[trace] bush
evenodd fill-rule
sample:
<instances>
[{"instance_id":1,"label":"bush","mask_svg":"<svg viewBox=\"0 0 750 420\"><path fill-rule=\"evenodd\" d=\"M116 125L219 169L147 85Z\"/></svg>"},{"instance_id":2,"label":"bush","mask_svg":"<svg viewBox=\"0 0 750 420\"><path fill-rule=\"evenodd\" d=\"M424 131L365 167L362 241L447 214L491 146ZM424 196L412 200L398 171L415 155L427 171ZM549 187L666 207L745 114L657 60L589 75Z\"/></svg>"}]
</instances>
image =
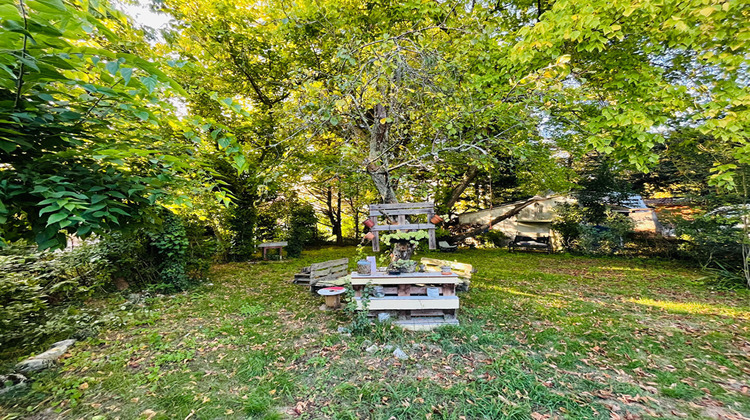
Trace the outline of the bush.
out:
<instances>
[{"instance_id":1,"label":"bush","mask_svg":"<svg viewBox=\"0 0 750 420\"><path fill-rule=\"evenodd\" d=\"M307 203L303 205L296 205L292 207L290 215L290 229L288 233L288 239L287 252L290 257L296 257L300 256L304 246L310 243L315 236L317 227L317 221L313 207Z\"/></svg>"},{"instance_id":2,"label":"bush","mask_svg":"<svg viewBox=\"0 0 750 420\"><path fill-rule=\"evenodd\" d=\"M493 246L497 248L501 248L505 247L508 243L510 238L502 232L497 230L490 230L476 237L486 246L491 244Z\"/></svg>"},{"instance_id":3,"label":"bush","mask_svg":"<svg viewBox=\"0 0 750 420\"><path fill-rule=\"evenodd\" d=\"M690 220L675 217L672 221L677 235L685 240L680 249L689 257L700 263L705 268L719 268L737 272L742 272L744 258L742 254L743 232L738 226L741 222L739 218L716 215L702 215Z\"/></svg>"},{"instance_id":4,"label":"bush","mask_svg":"<svg viewBox=\"0 0 750 420\"><path fill-rule=\"evenodd\" d=\"M6 248L0 255L0 332L0 349L40 343L51 336L60 338L70 333L72 322L66 322L66 310L52 310L54 305L65 302L82 300L90 296L98 289L104 290L109 276L102 270L106 264L97 259L90 246L83 246L67 251L38 251L24 243L19 243Z\"/></svg>"},{"instance_id":5,"label":"bush","mask_svg":"<svg viewBox=\"0 0 750 420\"><path fill-rule=\"evenodd\" d=\"M552 225L552 229L559 233L562 238L562 244L564 248L570 250L574 248L577 241L581 235L581 225L584 220L583 212L578 205L567 203L563 203L555 208L556 218Z\"/></svg>"},{"instance_id":6,"label":"bush","mask_svg":"<svg viewBox=\"0 0 750 420\"><path fill-rule=\"evenodd\" d=\"M583 254L592 255L610 255L622 251L628 236L632 233L634 224L632 220L628 217L618 213L607 211L605 215L605 220L603 224L599 225L579 225L580 235L578 242L578 247Z\"/></svg>"}]
</instances>

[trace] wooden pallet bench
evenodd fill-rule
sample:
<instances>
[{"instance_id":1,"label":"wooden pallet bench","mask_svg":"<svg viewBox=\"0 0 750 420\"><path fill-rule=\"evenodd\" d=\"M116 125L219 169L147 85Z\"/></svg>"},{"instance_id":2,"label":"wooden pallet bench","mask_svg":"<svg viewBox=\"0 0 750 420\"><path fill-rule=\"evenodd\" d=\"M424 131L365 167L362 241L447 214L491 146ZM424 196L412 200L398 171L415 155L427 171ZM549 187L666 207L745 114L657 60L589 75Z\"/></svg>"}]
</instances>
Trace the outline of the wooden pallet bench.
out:
<instances>
[{"instance_id":1,"label":"wooden pallet bench","mask_svg":"<svg viewBox=\"0 0 750 420\"><path fill-rule=\"evenodd\" d=\"M330 286L330 282L337 280L348 275L349 258L341 258L341 259L331 260L320 263L311 264L310 269L310 279L309 283L312 291L316 293L317 289Z\"/></svg>"},{"instance_id":2,"label":"wooden pallet bench","mask_svg":"<svg viewBox=\"0 0 750 420\"><path fill-rule=\"evenodd\" d=\"M457 291L468 291L472 276L476 271L472 265L453 261L449 261L423 257L420 259L420 263L424 266L426 272L440 272L442 266L450 266L452 271L457 274L460 280L459 284L457 286Z\"/></svg>"},{"instance_id":3,"label":"wooden pallet bench","mask_svg":"<svg viewBox=\"0 0 750 420\"><path fill-rule=\"evenodd\" d=\"M443 325L457 325L456 313L459 308L459 298L455 295L456 285L461 282L456 274L444 275L434 272L429 273L406 273L398 275L388 275L384 273L379 273L367 275L352 274L351 283L359 309L364 311L363 294L367 286L377 286L382 287L384 297L370 297L367 309L370 316L378 316L383 313L387 313L395 324L411 330L428 330ZM437 288L438 296L428 296L428 288Z\"/></svg>"}]
</instances>

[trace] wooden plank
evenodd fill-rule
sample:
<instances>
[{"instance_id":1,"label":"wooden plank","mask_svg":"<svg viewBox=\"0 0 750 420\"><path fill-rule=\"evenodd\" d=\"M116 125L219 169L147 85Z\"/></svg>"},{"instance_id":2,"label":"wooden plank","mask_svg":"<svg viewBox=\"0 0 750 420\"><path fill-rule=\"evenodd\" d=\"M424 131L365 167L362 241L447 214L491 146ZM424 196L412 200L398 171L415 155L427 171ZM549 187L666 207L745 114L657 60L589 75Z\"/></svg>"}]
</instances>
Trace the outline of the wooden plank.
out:
<instances>
[{"instance_id":1,"label":"wooden plank","mask_svg":"<svg viewBox=\"0 0 750 420\"><path fill-rule=\"evenodd\" d=\"M413 310L436 309L459 309L459 298L455 296L429 298L421 296L395 296L397 297L370 298L368 310ZM362 298L355 298L358 309L363 309Z\"/></svg>"},{"instance_id":2,"label":"wooden plank","mask_svg":"<svg viewBox=\"0 0 750 420\"><path fill-rule=\"evenodd\" d=\"M398 278L399 276L391 276L394 278L384 278L377 280L362 278L355 278L352 275L351 284L354 285L366 285L368 284L389 286L406 284L410 285L415 284L458 284L462 281L456 276L440 276L420 278Z\"/></svg>"},{"instance_id":3,"label":"wooden plank","mask_svg":"<svg viewBox=\"0 0 750 420\"><path fill-rule=\"evenodd\" d=\"M288 245L288 242L266 242L268 243L263 243L258 245L259 248L276 248L286 246Z\"/></svg>"},{"instance_id":4,"label":"wooden plank","mask_svg":"<svg viewBox=\"0 0 750 420\"><path fill-rule=\"evenodd\" d=\"M427 215L428 213L423 209L390 209L384 210L371 208L369 211L369 216L386 216L411 215Z\"/></svg>"},{"instance_id":5,"label":"wooden plank","mask_svg":"<svg viewBox=\"0 0 750 420\"><path fill-rule=\"evenodd\" d=\"M377 223L377 217L370 216L370 220L374 223L373 229L372 227L370 231L374 233L374 237L372 241L372 248L374 252L378 252L380 251L379 238L379 233L377 230L373 230L378 226Z\"/></svg>"},{"instance_id":6,"label":"wooden plank","mask_svg":"<svg viewBox=\"0 0 750 420\"><path fill-rule=\"evenodd\" d=\"M417 203L399 203L377 204L370 204L370 209L382 210L395 209L406 209L417 208L434 209L434 202L419 202Z\"/></svg>"},{"instance_id":7,"label":"wooden plank","mask_svg":"<svg viewBox=\"0 0 750 420\"><path fill-rule=\"evenodd\" d=\"M408 223L407 224L385 225L376 225L371 228L371 231L376 232L382 231L405 230L425 230L429 229L434 231L435 225L428 223L418 223L414 224Z\"/></svg>"},{"instance_id":8,"label":"wooden plank","mask_svg":"<svg viewBox=\"0 0 750 420\"><path fill-rule=\"evenodd\" d=\"M407 320L397 320L392 323L404 329L411 331L430 331L444 325L459 325L458 320L454 319L447 320L436 318L414 318Z\"/></svg>"},{"instance_id":9,"label":"wooden plank","mask_svg":"<svg viewBox=\"0 0 750 420\"><path fill-rule=\"evenodd\" d=\"M436 240L435 229L430 229L428 232L428 246L430 250L435 250L436 248Z\"/></svg>"},{"instance_id":10,"label":"wooden plank","mask_svg":"<svg viewBox=\"0 0 750 420\"><path fill-rule=\"evenodd\" d=\"M410 294L410 286L407 284L399 284L398 286L398 290L397 295L400 296L409 296Z\"/></svg>"},{"instance_id":11,"label":"wooden plank","mask_svg":"<svg viewBox=\"0 0 750 420\"><path fill-rule=\"evenodd\" d=\"M311 271L318 269L326 268L338 265L344 264L348 265L350 259L346 258L340 258L342 259L330 260L325 262L319 263L313 263L310 267Z\"/></svg>"},{"instance_id":12,"label":"wooden plank","mask_svg":"<svg viewBox=\"0 0 750 420\"><path fill-rule=\"evenodd\" d=\"M453 272L459 275L459 277L464 278L471 279L473 273L473 269L472 265L468 264L436 259L424 257L420 259L420 263L424 265L427 272L438 272L442 269L439 268L444 265L451 266Z\"/></svg>"}]
</instances>

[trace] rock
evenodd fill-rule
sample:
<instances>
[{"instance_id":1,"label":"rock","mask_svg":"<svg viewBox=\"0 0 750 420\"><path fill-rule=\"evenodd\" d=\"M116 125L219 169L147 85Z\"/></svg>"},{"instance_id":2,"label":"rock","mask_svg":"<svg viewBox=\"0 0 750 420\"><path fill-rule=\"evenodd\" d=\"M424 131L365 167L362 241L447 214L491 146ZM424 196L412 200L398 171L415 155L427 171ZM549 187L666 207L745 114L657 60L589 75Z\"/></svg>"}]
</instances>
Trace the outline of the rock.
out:
<instances>
[{"instance_id":1,"label":"rock","mask_svg":"<svg viewBox=\"0 0 750 420\"><path fill-rule=\"evenodd\" d=\"M0 395L1 395L19 388L26 386L27 379L24 375L16 374L10 374L8 375L0 375Z\"/></svg>"},{"instance_id":2,"label":"rock","mask_svg":"<svg viewBox=\"0 0 750 420\"><path fill-rule=\"evenodd\" d=\"M19 372L28 373L40 371L54 366L54 360L44 359L40 359L32 358L23 361L19 363L15 366L15 370Z\"/></svg>"},{"instance_id":3,"label":"rock","mask_svg":"<svg viewBox=\"0 0 750 420\"><path fill-rule=\"evenodd\" d=\"M19 363L15 366L15 370L19 372L37 372L48 368L54 366L56 360L64 354L70 346L71 346L77 341L73 339L69 339L54 343L50 349L38 355L25 360Z\"/></svg>"},{"instance_id":4,"label":"rock","mask_svg":"<svg viewBox=\"0 0 750 420\"><path fill-rule=\"evenodd\" d=\"M394 349L394 346L392 345L384 345L383 348L385 351L390 351Z\"/></svg>"},{"instance_id":5,"label":"rock","mask_svg":"<svg viewBox=\"0 0 750 420\"><path fill-rule=\"evenodd\" d=\"M373 353L377 351L378 349L378 347L375 343L364 350L368 353Z\"/></svg>"},{"instance_id":6,"label":"rock","mask_svg":"<svg viewBox=\"0 0 750 420\"><path fill-rule=\"evenodd\" d=\"M409 356L400 348L396 348L393 353L394 356L401 360L405 360L409 358Z\"/></svg>"},{"instance_id":7,"label":"rock","mask_svg":"<svg viewBox=\"0 0 750 420\"><path fill-rule=\"evenodd\" d=\"M338 327L337 331L344 334L349 333L349 329L345 327Z\"/></svg>"},{"instance_id":8,"label":"rock","mask_svg":"<svg viewBox=\"0 0 750 420\"><path fill-rule=\"evenodd\" d=\"M366 348L372 345L373 343L369 339L365 339L361 344L362 348Z\"/></svg>"}]
</instances>

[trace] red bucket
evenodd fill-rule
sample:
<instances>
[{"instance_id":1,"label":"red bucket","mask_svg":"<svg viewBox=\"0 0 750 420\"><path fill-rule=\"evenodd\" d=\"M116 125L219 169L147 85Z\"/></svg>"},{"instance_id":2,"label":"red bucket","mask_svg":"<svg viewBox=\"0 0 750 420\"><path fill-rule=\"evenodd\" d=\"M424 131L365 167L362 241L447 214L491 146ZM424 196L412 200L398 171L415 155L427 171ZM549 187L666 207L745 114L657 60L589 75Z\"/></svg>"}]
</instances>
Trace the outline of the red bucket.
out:
<instances>
[{"instance_id":1,"label":"red bucket","mask_svg":"<svg viewBox=\"0 0 750 420\"><path fill-rule=\"evenodd\" d=\"M371 219L366 219L362 224L368 228L372 228L375 224Z\"/></svg>"}]
</instances>

